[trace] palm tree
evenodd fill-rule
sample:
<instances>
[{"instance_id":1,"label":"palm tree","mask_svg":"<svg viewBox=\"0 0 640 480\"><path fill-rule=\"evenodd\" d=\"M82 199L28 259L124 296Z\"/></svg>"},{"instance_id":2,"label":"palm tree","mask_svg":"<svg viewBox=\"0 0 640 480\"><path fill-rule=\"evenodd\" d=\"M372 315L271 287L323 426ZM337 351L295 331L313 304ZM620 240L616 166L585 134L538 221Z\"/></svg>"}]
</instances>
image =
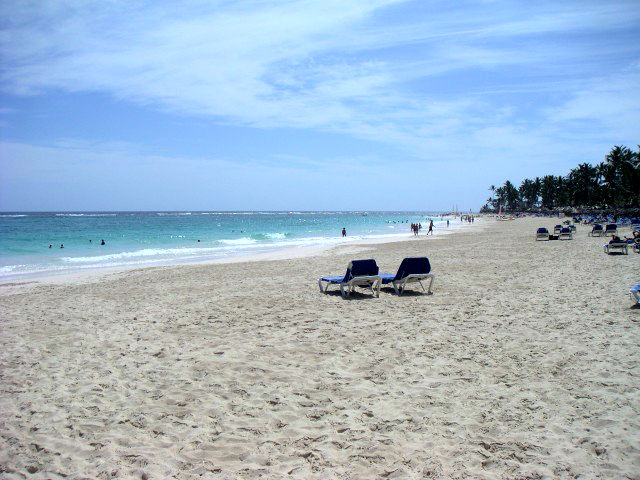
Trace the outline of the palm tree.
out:
<instances>
[{"instance_id":1,"label":"palm tree","mask_svg":"<svg viewBox=\"0 0 640 480\"><path fill-rule=\"evenodd\" d=\"M503 186L497 188L492 184L489 189L492 194L485 206L488 210L490 205L496 210L501 206L510 210L521 208L530 210L539 206L546 209L554 209L560 207L597 208L640 208L640 144L637 153L624 146L614 146L599 165L595 166L585 163L580 164L565 177L549 175L539 178L523 180L520 188L516 189L508 179Z\"/></svg>"}]
</instances>

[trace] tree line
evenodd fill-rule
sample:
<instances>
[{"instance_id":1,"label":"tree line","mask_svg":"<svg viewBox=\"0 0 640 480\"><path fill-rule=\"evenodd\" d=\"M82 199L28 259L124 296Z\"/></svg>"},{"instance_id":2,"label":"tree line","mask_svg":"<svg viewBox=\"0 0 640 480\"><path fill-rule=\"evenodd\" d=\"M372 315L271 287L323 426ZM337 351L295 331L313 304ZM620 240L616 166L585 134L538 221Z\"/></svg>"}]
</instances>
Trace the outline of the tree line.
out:
<instances>
[{"instance_id":1,"label":"tree line","mask_svg":"<svg viewBox=\"0 0 640 480\"><path fill-rule=\"evenodd\" d=\"M523 211L576 210L580 211L599 210L615 210L638 209L640 205L640 144L636 152L624 146L615 146L605 157L604 161L595 166L588 163L580 164L565 176L548 175L531 179L524 179L518 188L508 180L500 187L490 186L491 195L486 204L482 207L481 212L497 212L501 209L508 212Z\"/></svg>"}]
</instances>

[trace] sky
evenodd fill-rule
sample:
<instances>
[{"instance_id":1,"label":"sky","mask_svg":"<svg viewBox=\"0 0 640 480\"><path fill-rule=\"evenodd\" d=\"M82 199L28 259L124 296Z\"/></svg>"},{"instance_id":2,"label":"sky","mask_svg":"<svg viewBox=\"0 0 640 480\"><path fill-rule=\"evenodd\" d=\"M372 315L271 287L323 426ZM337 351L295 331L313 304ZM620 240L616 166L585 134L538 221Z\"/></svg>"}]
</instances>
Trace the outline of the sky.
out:
<instances>
[{"instance_id":1,"label":"sky","mask_svg":"<svg viewBox=\"0 0 640 480\"><path fill-rule=\"evenodd\" d=\"M10 0L0 3L0 211L155 210L421 210L480 209L489 195L489 185L549 174L563 175L582 162L599 163L614 145L638 146L640 137L640 1L535 1L272 0L159 2L104 0Z\"/></svg>"}]
</instances>

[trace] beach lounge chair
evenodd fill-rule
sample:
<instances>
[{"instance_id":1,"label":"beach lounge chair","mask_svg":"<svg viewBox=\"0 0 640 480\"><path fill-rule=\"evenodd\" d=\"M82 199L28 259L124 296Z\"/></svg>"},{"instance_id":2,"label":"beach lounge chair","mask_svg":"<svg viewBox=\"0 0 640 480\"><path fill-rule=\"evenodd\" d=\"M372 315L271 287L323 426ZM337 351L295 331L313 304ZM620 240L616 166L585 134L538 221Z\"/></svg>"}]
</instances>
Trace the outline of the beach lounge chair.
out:
<instances>
[{"instance_id":1,"label":"beach lounge chair","mask_svg":"<svg viewBox=\"0 0 640 480\"><path fill-rule=\"evenodd\" d=\"M536 236L536 241L539 240L549 240L549 232L546 228L542 227L537 229Z\"/></svg>"},{"instance_id":2,"label":"beach lounge chair","mask_svg":"<svg viewBox=\"0 0 640 480\"><path fill-rule=\"evenodd\" d=\"M617 242L610 243L603 245L603 250L604 248L605 253L609 254L618 253L622 253L628 256L628 245L626 241L621 241Z\"/></svg>"},{"instance_id":3,"label":"beach lounge chair","mask_svg":"<svg viewBox=\"0 0 640 480\"><path fill-rule=\"evenodd\" d=\"M554 231L554 235L558 235L562 229L563 228L562 225L558 225L560 224L556 225L555 224Z\"/></svg>"},{"instance_id":4,"label":"beach lounge chair","mask_svg":"<svg viewBox=\"0 0 640 480\"><path fill-rule=\"evenodd\" d=\"M605 228L604 235L606 236L610 236L617 235L617 225L615 224L607 224Z\"/></svg>"},{"instance_id":5,"label":"beach lounge chair","mask_svg":"<svg viewBox=\"0 0 640 480\"><path fill-rule=\"evenodd\" d=\"M559 240L566 239L572 240L573 236L572 231L570 227L562 227L560 231L559 236Z\"/></svg>"},{"instance_id":6,"label":"beach lounge chair","mask_svg":"<svg viewBox=\"0 0 640 480\"><path fill-rule=\"evenodd\" d=\"M345 300L354 290L356 286L359 287L370 288L373 294L378 298L382 279L378 274L379 269L374 259L368 259L364 260L354 260L349 263L347 270L344 276L332 276L322 277L317 281L321 292L326 293L330 285L338 285L342 296ZM327 285L323 287L323 283Z\"/></svg>"},{"instance_id":7,"label":"beach lounge chair","mask_svg":"<svg viewBox=\"0 0 640 480\"><path fill-rule=\"evenodd\" d=\"M640 283L637 283L631 287L630 292L630 293L636 302L636 303L640 305Z\"/></svg>"},{"instance_id":8,"label":"beach lounge chair","mask_svg":"<svg viewBox=\"0 0 640 480\"><path fill-rule=\"evenodd\" d=\"M409 257L403 259L396 274L381 274L382 284L387 284L391 283L398 296L403 294L408 284L417 282L427 294L432 294L432 287L434 280L434 274L430 273L431 269L430 263L427 257ZM428 290L425 290L422 280L430 279Z\"/></svg>"},{"instance_id":9,"label":"beach lounge chair","mask_svg":"<svg viewBox=\"0 0 640 480\"><path fill-rule=\"evenodd\" d=\"M601 224L594 224L592 228L592 230L589 235L593 237L597 236L601 236L604 234L604 230Z\"/></svg>"}]
</instances>

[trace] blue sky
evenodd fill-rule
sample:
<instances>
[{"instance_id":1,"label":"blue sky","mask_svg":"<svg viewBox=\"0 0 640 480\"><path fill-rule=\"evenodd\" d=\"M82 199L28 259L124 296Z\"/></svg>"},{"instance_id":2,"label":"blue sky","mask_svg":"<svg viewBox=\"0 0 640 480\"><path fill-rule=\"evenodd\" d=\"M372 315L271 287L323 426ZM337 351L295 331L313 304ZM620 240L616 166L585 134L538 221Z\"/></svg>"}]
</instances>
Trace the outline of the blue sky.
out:
<instances>
[{"instance_id":1,"label":"blue sky","mask_svg":"<svg viewBox=\"0 0 640 480\"><path fill-rule=\"evenodd\" d=\"M60 0L54 2L10 1L0 4L0 210L231 210L266 209L415 210L478 209L488 196L489 185L552 173L563 174L581 162L599 162L614 144L635 147L640 141L640 7L639 1L558 2L349 0L331 1L201 1L171 2Z\"/></svg>"}]
</instances>

